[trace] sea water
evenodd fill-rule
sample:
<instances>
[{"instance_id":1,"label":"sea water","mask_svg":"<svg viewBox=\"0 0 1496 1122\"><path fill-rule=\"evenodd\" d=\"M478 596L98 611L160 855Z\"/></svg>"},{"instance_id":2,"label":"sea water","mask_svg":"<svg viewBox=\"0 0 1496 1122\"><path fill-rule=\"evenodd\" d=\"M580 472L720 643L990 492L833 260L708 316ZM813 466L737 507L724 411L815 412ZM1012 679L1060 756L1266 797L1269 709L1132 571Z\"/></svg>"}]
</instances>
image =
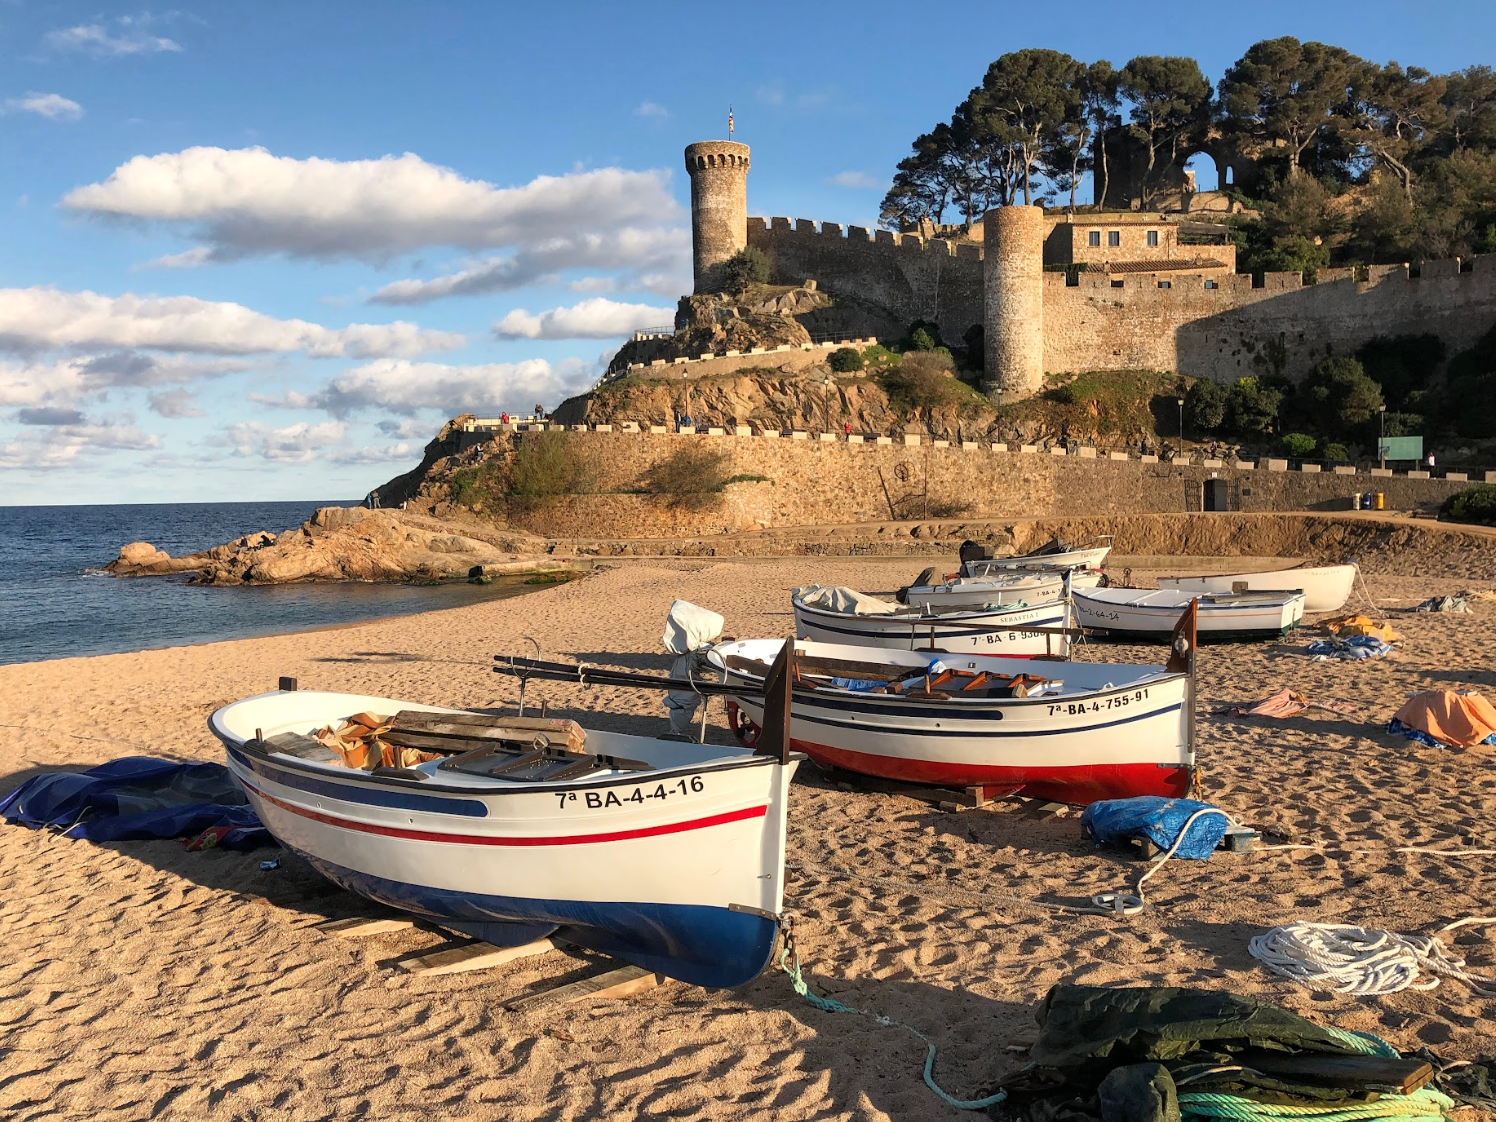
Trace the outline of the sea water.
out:
<instances>
[{"instance_id":1,"label":"sea water","mask_svg":"<svg viewBox=\"0 0 1496 1122\"><path fill-rule=\"evenodd\" d=\"M145 540L174 555L205 549L265 528L278 533L301 524L320 506L357 504L347 501L67 506L0 506L0 664L127 651L287 632L468 604L517 592L513 586L476 586L460 583L430 587L398 584L334 583L244 587L195 586L184 575L120 578L92 572L115 558L122 544Z\"/></svg>"}]
</instances>

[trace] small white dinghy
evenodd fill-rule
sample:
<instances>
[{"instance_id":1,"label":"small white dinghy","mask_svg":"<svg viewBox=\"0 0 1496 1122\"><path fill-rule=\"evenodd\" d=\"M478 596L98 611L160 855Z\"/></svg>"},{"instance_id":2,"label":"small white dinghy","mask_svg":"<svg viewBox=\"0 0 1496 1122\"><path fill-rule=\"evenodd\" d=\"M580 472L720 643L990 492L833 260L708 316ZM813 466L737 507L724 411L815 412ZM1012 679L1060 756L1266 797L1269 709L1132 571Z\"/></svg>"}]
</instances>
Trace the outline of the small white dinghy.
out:
<instances>
[{"instance_id":1,"label":"small white dinghy","mask_svg":"<svg viewBox=\"0 0 1496 1122\"><path fill-rule=\"evenodd\" d=\"M1061 573L1073 570L1100 570L1111 550L1110 538L1101 538L1109 544L1078 549L1046 551L1041 550L1022 555L1000 558L974 559L963 563L963 574L972 577L995 575L1010 571L1043 572Z\"/></svg>"},{"instance_id":2,"label":"small white dinghy","mask_svg":"<svg viewBox=\"0 0 1496 1122\"><path fill-rule=\"evenodd\" d=\"M344 889L501 945L525 944L564 926L570 941L689 983L710 987L742 985L766 966L775 943L782 900L787 792L798 758L783 747L774 754L582 729L570 721L509 719L372 696L292 690L248 697L213 712L208 726L225 747L228 765L261 820L279 842Z\"/></svg>"},{"instance_id":3,"label":"small white dinghy","mask_svg":"<svg viewBox=\"0 0 1496 1122\"><path fill-rule=\"evenodd\" d=\"M1037 605L939 611L931 607L905 607L845 588L810 586L791 592L797 637L816 641L895 649L986 653L1015 657L1046 656L1064 658L1069 656L1070 607L1062 598Z\"/></svg>"},{"instance_id":4,"label":"small white dinghy","mask_svg":"<svg viewBox=\"0 0 1496 1122\"><path fill-rule=\"evenodd\" d=\"M1109 636L1166 641L1194 599L1199 601L1197 630L1200 639L1258 639L1278 637L1301 624L1305 601L1302 592L1280 592L1200 594L1169 589L1108 588L1071 593L1079 625Z\"/></svg>"},{"instance_id":5,"label":"small white dinghy","mask_svg":"<svg viewBox=\"0 0 1496 1122\"><path fill-rule=\"evenodd\" d=\"M1018 605L1035 606L1064 599L1067 574L1013 572L981 578L954 576L936 582L928 570L901 592L903 600L912 607L928 607L941 612L960 609L972 609ZM1078 571L1068 575L1070 587L1097 587L1101 577L1099 571Z\"/></svg>"},{"instance_id":6,"label":"small white dinghy","mask_svg":"<svg viewBox=\"0 0 1496 1122\"><path fill-rule=\"evenodd\" d=\"M1229 593L1233 591L1277 591L1298 590L1304 592L1306 612L1319 613L1338 611L1343 607L1351 595L1358 568L1354 563L1318 566L1306 563L1291 568L1262 572L1159 577L1158 586L1193 593Z\"/></svg>"}]
</instances>

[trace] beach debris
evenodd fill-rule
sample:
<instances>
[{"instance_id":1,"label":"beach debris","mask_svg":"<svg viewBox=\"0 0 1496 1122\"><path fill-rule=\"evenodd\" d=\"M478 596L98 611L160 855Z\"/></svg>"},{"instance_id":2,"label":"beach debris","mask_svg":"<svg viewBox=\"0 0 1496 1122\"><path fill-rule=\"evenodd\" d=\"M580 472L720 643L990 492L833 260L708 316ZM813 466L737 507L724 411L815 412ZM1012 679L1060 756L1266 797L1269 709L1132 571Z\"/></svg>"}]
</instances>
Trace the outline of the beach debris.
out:
<instances>
[{"instance_id":1,"label":"beach debris","mask_svg":"<svg viewBox=\"0 0 1496 1122\"><path fill-rule=\"evenodd\" d=\"M269 860L260 862L259 867L261 871L272 871L280 868L281 862L279 858Z\"/></svg>"},{"instance_id":2,"label":"beach debris","mask_svg":"<svg viewBox=\"0 0 1496 1122\"><path fill-rule=\"evenodd\" d=\"M1372 635L1354 635L1347 637L1314 640L1305 649L1305 653L1316 661L1335 660L1353 661L1385 656L1393 650L1392 643Z\"/></svg>"},{"instance_id":3,"label":"beach debris","mask_svg":"<svg viewBox=\"0 0 1496 1122\"><path fill-rule=\"evenodd\" d=\"M1480 996L1496 997L1496 979L1466 972L1464 959L1449 953L1438 940L1439 935L1468 925L1496 923L1496 917L1471 917L1448 924L1429 936L1402 934L1386 930L1339 924L1319 924L1301 921L1274 928L1251 939L1247 950L1271 971L1316 991L1360 995L1384 995L1406 990L1433 990L1445 976L1464 982Z\"/></svg>"},{"instance_id":4,"label":"beach debris","mask_svg":"<svg viewBox=\"0 0 1496 1122\"><path fill-rule=\"evenodd\" d=\"M1434 596L1407 610L1419 613L1469 613L1467 598L1463 595Z\"/></svg>"},{"instance_id":5,"label":"beach debris","mask_svg":"<svg viewBox=\"0 0 1496 1122\"><path fill-rule=\"evenodd\" d=\"M1250 706L1229 706L1217 711L1239 716L1260 716L1276 718L1292 717L1311 709L1319 709L1353 716L1359 712L1359 708L1350 702L1312 700L1296 690L1286 687Z\"/></svg>"},{"instance_id":6,"label":"beach debris","mask_svg":"<svg viewBox=\"0 0 1496 1122\"><path fill-rule=\"evenodd\" d=\"M315 731L312 735L322 745L340 756L345 766L353 769L372 770L378 767L407 768L442 757L440 753L393 745L382 738L393 728L394 718L363 712L347 718L336 727L329 725Z\"/></svg>"},{"instance_id":7,"label":"beach debris","mask_svg":"<svg viewBox=\"0 0 1496 1122\"><path fill-rule=\"evenodd\" d=\"M1433 747L1468 748L1483 744L1496 745L1496 709L1479 693L1471 691L1432 690L1421 692L1408 699L1388 723L1387 731Z\"/></svg>"},{"instance_id":8,"label":"beach debris","mask_svg":"<svg viewBox=\"0 0 1496 1122\"><path fill-rule=\"evenodd\" d=\"M1321 621L1320 627L1337 638L1344 639L1367 636L1379 639L1386 643L1400 642L1403 637L1394 631L1390 623L1373 621L1370 617L1358 613L1332 619Z\"/></svg>"}]
</instances>

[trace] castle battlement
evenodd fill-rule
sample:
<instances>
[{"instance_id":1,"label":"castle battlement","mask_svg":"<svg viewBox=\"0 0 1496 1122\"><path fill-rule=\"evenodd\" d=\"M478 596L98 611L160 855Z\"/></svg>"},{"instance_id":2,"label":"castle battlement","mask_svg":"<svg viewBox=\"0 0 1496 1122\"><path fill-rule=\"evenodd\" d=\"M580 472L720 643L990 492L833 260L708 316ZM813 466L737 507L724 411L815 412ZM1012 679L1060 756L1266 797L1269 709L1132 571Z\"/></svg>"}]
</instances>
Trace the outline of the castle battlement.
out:
<instances>
[{"instance_id":1,"label":"castle battlement","mask_svg":"<svg viewBox=\"0 0 1496 1122\"><path fill-rule=\"evenodd\" d=\"M884 230L870 230L866 227L828 222L817 223L809 219L781 217L748 217L747 222L749 244L762 244L768 240L803 238L834 239L836 245L852 250L871 249L930 253L942 257L954 257L975 261L982 260L982 247L976 242L955 242L948 239L926 238L916 234L902 234Z\"/></svg>"}]
</instances>

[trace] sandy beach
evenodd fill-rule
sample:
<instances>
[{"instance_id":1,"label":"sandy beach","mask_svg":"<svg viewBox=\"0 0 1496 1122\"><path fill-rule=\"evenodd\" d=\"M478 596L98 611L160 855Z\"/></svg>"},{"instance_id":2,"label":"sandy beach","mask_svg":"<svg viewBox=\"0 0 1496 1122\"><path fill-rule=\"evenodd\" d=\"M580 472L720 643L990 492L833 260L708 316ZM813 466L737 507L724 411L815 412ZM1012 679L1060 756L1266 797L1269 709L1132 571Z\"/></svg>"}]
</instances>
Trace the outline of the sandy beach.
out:
<instances>
[{"instance_id":1,"label":"sandy beach","mask_svg":"<svg viewBox=\"0 0 1496 1122\"><path fill-rule=\"evenodd\" d=\"M205 1120L718 1118L925 1119L971 1117L944 1105L920 1083L923 1049L908 1035L863 1017L822 1013L806 1005L777 971L735 991L706 991L672 983L625 1001L517 1014L502 1012L503 999L597 967L557 952L490 971L420 979L394 970L394 960L445 941L422 928L350 942L313 931L323 919L377 913L288 856L275 871L258 867L274 851L186 853L176 841L95 844L0 826L0 1115L11 1120L192 1118ZM1496 914L1496 859L1393 853L1397 847L1496 849L1496 750L1458 753L1419 746L1380 730L1410 692L1470 686L1496 696L1496 601L1477 601L1468 615L1395 615L1405 639L1389 658L1363 663L1314 662L1292 653L1309 641L1205 647L1200 659L1199 753L1206 797L1279 844L1312 845L1172 863L1149 882L1150 910L1132 919L1055 912L1132 881L1141 866L1081 839L1077 811L1046 815L1021 799L953 813L912 798L847 789L803 764L790 808L787 910L794 915L808 976L817 991L920 1028L941 1048L936 1076L951 1093L969 1097L1024 1060L1003 1045L1032 1029L1034 1006L1056 981L1174 983L1256 995L1344 1028L1373 1031L1404 1051L1428 1045L1449 1059L1496 1054L1496 1003L1451 980L1430 991L1361 998L1316 994L1269 974L1246 953L1250 936L1290 920L1351 923L1424 934L1458 918ZM222 758L204 723L212 709L294 675L304 687L381 694L452 706L512 705L517 685L489 672L492 657L534 635L547 656L663 670L660 630L674 596L720 610L737 637L789 634L788 588L813 581L887 591L928 563L917 559L796 558L751 562L628 562L515 599L298 635L0 667L0 792L42 769L81 768L132 753L202 761ZM553 714L624 732L664 731L659 695L540 684ZM1488 585L1424 555L1411 576L1366 574L1370 593L1383 606L1408 606L1432 594ZM1318 710L1287 720L1204 715L1221 704L1257 701L1282 687L1360 707L1358 717ZM1496 925L1464 929L1452 943L1477 973L1496 974ZM1154 662L1160 648L1091 645L1082 658ZM714 739L727 740L720 701L713 703Z\"/></svg>"}]
</instances>

